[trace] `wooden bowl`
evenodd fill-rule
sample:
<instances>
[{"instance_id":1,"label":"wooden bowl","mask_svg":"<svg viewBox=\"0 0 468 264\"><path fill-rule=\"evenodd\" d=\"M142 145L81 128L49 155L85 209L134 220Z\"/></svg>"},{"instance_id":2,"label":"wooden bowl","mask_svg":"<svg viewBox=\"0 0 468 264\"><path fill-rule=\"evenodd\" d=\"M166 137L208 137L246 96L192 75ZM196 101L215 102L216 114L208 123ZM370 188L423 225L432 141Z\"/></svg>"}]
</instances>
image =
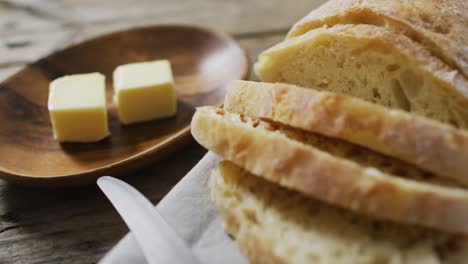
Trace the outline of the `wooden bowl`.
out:
<instances>
[{"instance_id":1,"label":"wooden bowl","mask_svg":"<svg viewBox=\"0 0 468 264\"><path fill-rule=\"evenodd\" d=\"M226 91L226 85L230 80L247 78L248 70L248 62L244 52L233 39L226 35L197 27L176 25L157 26L133 29L94 38L57 52L29 65L5 81L0 84L0 178L13 182L38 186L61 186L92 183L99 175L120 175L138 168L174 151L190 140L190 122L196 106L207 105L221 105ZM100 72L106 75L107 97L111 135L107 140L94 143L67 143L61 144L54 140L47 107L48 89L50 81L64 75L90 72ZM115 106L112 101L112 72L118 65L134 62L148 61L168 58L172 64L178 97L178 114L172 118L125 126L120 124Z\"/></svg>"}]
</instances>

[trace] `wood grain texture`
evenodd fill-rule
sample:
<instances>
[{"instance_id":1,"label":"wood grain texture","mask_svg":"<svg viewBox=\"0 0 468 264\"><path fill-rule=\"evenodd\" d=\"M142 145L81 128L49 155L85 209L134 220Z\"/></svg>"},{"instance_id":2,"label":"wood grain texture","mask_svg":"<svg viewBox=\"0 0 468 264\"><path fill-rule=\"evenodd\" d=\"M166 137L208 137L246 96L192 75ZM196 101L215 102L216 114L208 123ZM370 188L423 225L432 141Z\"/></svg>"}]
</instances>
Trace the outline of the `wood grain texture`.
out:
<instances>
[{"instance_id":1,"label":"wood grain texture","mask_svg":"<svg viewBox=\"0 0 468 264\"><path fill-rule=\"evenodd\" d=\"M291 25L324 0L297 0L292 4L278 0L265 1L259 0L225 1L193 0L162 1L102 0L93 2L99 9L89 8L89 1L66 1L18 0L16 1L0 1L0 78L7 78L24 64L29 63L53 51L96 35L126 28L165 22L191 23L213 27L234 35L248 53L250 60L254 61L259 52L280 41ZM97 188L91 186L55 191L36 190L5 183L0 180L0 263L95 263L128 231L121 220ZM177 153L132 174L126 180L145 194L155 203L206 153L198 144L190 144ZM131 12L127 11L129 3L135 3ZM106 20L98 18L106 11ZM98 20L88 21L90 16L96 17Z\"/></svg>"},{"instance_id":2,"label":"wood grain texture","mask_svg":"<svg viewBox=\"0 0 468 264\"><path fill-rule=\"evenodd\" d=\"M98 25L113 25L117 27L139 26L147 24L166 23L187 23L206 26L233 34L271 31L276 30L288 30L292 24L305 15L312 9L320 5L325 0L296 0L292 3L286 1L240 0L215 1L205 0L140 0L136 2L132 0L105 0L101 1L89 0L76 1L72 0L1 0L0 5L0 21L1 35L5 35L22 33L59 31L65 28L92 28Z\"/></svg>"},{"instance_id":3,"label":"wood grain texture","mask_svg":"<svg viewBox=\"0 0 468 264\"><path fill-rule=\"evenodd\" d=\"M97 187L93 186L45 191L44 190L4 184L0 188L0 198L2 202L0 206L0 263L93 263L124 235L127 229L118 215L104 196ZM169 190L201 157L206 151L193 143L177 154L177 159L169 157L153 164L143 170L132 173L132 177L125 177L126 181L144 193L153 203L157 203Z\"/></svg>"},{"instance_id":4,"label":"wood grain texture","mask_svg":"<svg viewBox=\"0 0 468 264\"><path fill-rule=\"evenodd\" d=\"M228 36L192 26L157 26L132 29L106 35L86 41L55 53L31 64L5 81L0 83L0 172L0 178L17 183L46 186L59 186L92 183L97 177L104 174L120 175L133 170L178 149L187 141L190 121L196 107L206 105L221 105L225 96L227 83L234 79L243 79L247 77L248 65L246 56L237 44ZM59 143L52 136L52 129L47 108L47 99L49 91L49 83L60 76L90 72L100 72L106 76L109 126L112 135L105 140L90 144L78 143ZM119 65L135 62L157 60L170 59L174 75L178 103L178 112L174 117L137 124L124 126L119 121L116 109L113 101L112 72Z\"/></svg>"}]
</instances>

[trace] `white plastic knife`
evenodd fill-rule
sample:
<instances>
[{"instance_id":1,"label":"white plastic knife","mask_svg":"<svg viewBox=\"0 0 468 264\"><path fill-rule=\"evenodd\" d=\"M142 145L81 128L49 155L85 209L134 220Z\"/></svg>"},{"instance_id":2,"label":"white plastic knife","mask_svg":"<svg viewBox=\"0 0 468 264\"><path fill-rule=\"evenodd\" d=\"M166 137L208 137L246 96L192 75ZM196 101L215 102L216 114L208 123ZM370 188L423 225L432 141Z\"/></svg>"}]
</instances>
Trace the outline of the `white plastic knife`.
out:
<instances>
[{"instance_id":1,"label":"white plastic knife","mask_svg":"<svg viewBox=\"0 0 468 264\"><path fill-rule=\"evenodd\" d=\"M196 264L200 263L193 252L162 217L151 203L139 192L135 188L120 180L107 176L98 179L97 184L108 198L121 216L136 239L148 262L152 264L166 264L179 263Z\"/></svg>"}]
</instances>

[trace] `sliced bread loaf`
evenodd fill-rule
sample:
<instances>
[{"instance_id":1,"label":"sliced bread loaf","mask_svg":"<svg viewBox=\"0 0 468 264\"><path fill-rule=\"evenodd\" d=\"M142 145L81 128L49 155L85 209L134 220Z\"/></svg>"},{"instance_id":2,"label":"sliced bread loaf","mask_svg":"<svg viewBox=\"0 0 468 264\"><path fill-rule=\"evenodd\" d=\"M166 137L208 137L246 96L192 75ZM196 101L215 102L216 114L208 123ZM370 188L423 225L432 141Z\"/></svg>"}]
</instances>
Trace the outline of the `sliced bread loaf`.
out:
<instances>
[{"instance_id":1,"label":"sliced bread loaf","mask_svg":"<svg viewBox=\"0 0 468 264\"><path fill-rule=\"evenodd\" d=\"M229 84L228 91L224 103L224 109L231 112L268 119L308 131L342 139L406 161L445 177L454 178L468 185L468 132L399 110L390 110L384 107L354 98L324 91L318 91L280 83L275 84L245 81L234 81Z\"/></svg>"},{"instance_id":2,"label":"sliced bread loaf","mask_svg":"<svg viewBox=\"0 0 468 264\"><path fill-rule=\"evenodd\" d=\"M324 26L333 26L339 24L367 24L387 28L402 34L421 44L437 57L446 63L464 74L465 78L468 78L468 5L466 0L368 0L364 1L348 0L331 0L314 10L294 25L287 37L294 37L305 33L312 29Z\"/></svg>"},{"instance_id":3,"label":"sliced bread loaf","mask_svg":"<svg viewBox=\"0 0 468 264\"><path fill-rule=\"evenodd\" d=\"M250 174L233 164L225 161L211 175L210 184L212 196L224 220L224 230L235 238L242 252L247 256L251 263L330 264L347 264L351 263L368 264L465 264L468 258L468 239L463 236L447 234L430 229L375 220L349 211L338 208L304 196L296 192L285 189Z\"/></svg>"},{"instance_id":4,"label":"sliced bread loaf","mask_svg":"<svg viewBox=\"0 0 468 264\"><path fill-rule=\"evenodd\" d=\"M255 65L255 70L260 79L267 82L282 82L345 94L389 107L404 110L464 128L468 128L468 80L457 71L445 64L420 45L407 37L384 28L370 25L336 25L332 27L317 28L297 37L288 39L262 53Z\"/></svg>"},{"instance_id":5,"label":"sliced bread loaf","mask_svg":"<svg viewBox=\"0 0 468 264\"><path fill-rule=\"evenodd\" d=\"M191 124L192 134L201 145L254 174L281 185L298 191L321 200L380 218L423 225L448 231L468 233L468 192L447 179L434 177L434 175L420 170L415 167L347 142L302 131L278 124L227 112L215 107L197 108Z\"/></svg>"}]
</instances>

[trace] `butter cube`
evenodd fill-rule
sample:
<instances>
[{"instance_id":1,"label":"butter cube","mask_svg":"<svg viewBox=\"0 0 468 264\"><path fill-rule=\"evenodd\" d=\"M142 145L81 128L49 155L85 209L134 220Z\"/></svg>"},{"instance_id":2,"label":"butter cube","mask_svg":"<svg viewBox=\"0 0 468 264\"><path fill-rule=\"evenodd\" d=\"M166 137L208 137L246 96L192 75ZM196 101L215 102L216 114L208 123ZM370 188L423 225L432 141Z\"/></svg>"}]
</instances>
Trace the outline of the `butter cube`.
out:
<instances>
[{"instance_id":1,"label":"butter cube","mask_svg":"<svg viewBox=\"0 0 468 264\"><path fill-rule=\"evenodd\" d=\"M176 94L170 63L167 59L158 61L128 64L117 67L114 73L114 87L115 93L114 100L117 106L120 120L123 124L127 124L172 116L176 114L177 107Z\"/></svg>"},{"instance_id":2,"label":"butter cube","mask_svg":"<svg viewBox=\"0 0 468 264\"><path fill-rule=\"evenodd\" d=\"M66 76L57 79L50 83L49 91L48 108L53 128L54 138L61 142L88 142L99 141L109 135L107 120L105 89L105 78L102 74L96 73L81 74Z\"/></svg>"}]
</instances>

